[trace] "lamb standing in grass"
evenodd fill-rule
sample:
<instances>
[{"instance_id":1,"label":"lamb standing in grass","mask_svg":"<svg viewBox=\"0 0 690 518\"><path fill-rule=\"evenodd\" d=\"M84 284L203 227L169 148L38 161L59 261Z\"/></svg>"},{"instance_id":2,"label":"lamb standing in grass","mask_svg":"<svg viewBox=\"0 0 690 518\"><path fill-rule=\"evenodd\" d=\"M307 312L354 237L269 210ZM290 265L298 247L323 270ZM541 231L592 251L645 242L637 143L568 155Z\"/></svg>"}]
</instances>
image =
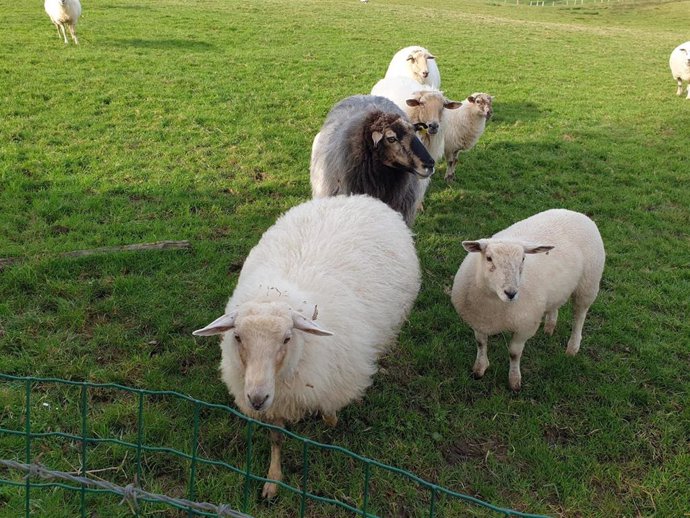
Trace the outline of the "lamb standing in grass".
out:
<instances>
[{"instance_id":1,"label":"lamb standing in grass","mask_svg":"<svg viewBox=\"0 0 690 518\"><path fill-rule=\"evenodd\" d=\"M395 54L390 63L384 78L408 77L421 84L429 85L435 88L440 88L441 78L439 70L434 57L426 48L419 46L410 46L400 50Z\"/></svg>"},{"instance_id":2,"label":"lamb standing in grass","mask_svg":"<svg viewBox=\"0 0 690 518\"><path fill-rule=\"evenodd\" d=\"M52 22L56 27L58 31L58 35L64 39L64 43L68 44L65 28L66 25L75 44L79 44L76 34L76 25L81 13L81 5L79 0L45 0L44 5L45 10Z\"/></svg>"},{"instance_id":3,"label":"lamb standing in grass","mask_svg":"<svg viewBox=\"0 0 690 518\"><path fill-rule=\"evenodd\" d=\"M380 96L364 95L355 95L342 100L331 109L320 131L313 140L310 168L310 177L313 197L358 194L366 194L377 197L402 214L408 226L412 226L416 212L417 186L418 178L428 178L434 171L434 161L418 137L403 111L391 101Z\"/></svg>"},{"instance_id":4,"label":"lamb standing in grass","mask_svg":"<svg viewBox=\"0 0 690 518\"><path fill-rule=\"evenodd\" d=\"M474 147L484 131L486 123L493 114L492 102L494 97L485 93L474 93L466 99L458 110L450 111L445 114L444 135L444 153L447 164L447 169L444 178L447 182L454 178L458 158L460 151L466 151Z\"/></svg>"},{"instance_id":5,"label":"lamb standing in grass","mask_svg":"<svg viewBox=\"0 0 690 518\"><path fill-rule=\"evenodd\" d=\"M677 92L678 97L683 94L683 81L687 81L687 99L690 99L690 41L689 41L675 48L671 54L669 62L672 74L678 85Z\"/></svg>"},{"instance_id":6,"label":"lamb standing in grass","mask_svg":"<svg viewBox=\"0 0 690 518\"><path fill-rule=\"evenodd\" d=\"M582 328L587 312L597 295L605 260L604 246L596 224L583 214L563 209L551 209L518 222L490 238L463 242L463 246L469 253L462 263L455 277L451 297L452 302L460 317L473 328L478 346L473 372L474 378L481 378L490 364L487 355L488 337L503 332L513 332L509 347L510 357L509 385L516 392L521 388L520 358L526 341L536 333L543 317L545 333L552 335L555 329L559 308L571 297L573 301L573 318L572 331L565 354L575 355L580 347Z\"/></svg>"},{"instance_id":7,"label":"lamb standing in grass","mask_svg":"<svg viewBox=\"0 0 690 518\"><path fill-rule=\"evenodd\" d=\"M280 426L319 411L328 425L337 423L336 412L354 400L361 398L377 370L377 359L395 339L413 304L420 286L420 269L411 233L399 214L380 201L368 196L338 196L313 200L290 209L263 236L247 257L234 292L227 305L224 315L194 334L200 336L223 334L221 369L222 377L239 408L249 416ZM272 447L268 478L281 481L280 448L282 434L271 431ZM263 487L263 497L270 498L277 494L277 484L269 482Z\"/></svg>"}]
</instances>

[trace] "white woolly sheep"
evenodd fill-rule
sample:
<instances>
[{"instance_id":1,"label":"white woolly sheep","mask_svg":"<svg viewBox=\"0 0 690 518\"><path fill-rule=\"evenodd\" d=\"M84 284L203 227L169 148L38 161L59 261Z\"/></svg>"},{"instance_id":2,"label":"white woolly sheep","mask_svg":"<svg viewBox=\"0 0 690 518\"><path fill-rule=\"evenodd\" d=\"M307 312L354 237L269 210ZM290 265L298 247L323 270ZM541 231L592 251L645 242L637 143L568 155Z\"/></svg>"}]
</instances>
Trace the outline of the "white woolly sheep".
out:
<instances>
[{"instance_id":1,"label":"white woolly sheep","mask_svg":"<svg viewBox=\"0 0 690 518\"><path fill-rule=\"evenodd\" d=\"M379 80L372 89L371 94L385 97L396 103L406 114L417 130L420 139L433 159L437 162L444 156L444 128L446 124L444 120L444 113L448 110L455 110L461 106L460 102L448 100L439 89L426 85L422 85L407 77L390 77ZM415 205L419 206L422 202L431 178L419 179Z\"/></svg>"},{"instance_id":2,"label":"white woolly sheep","mask_svg":"<svg viewBox=\"0 0 690 518\"><path fill-rule=\"evenodd\" d=\"M444 134L444 153L447 164L446 173L444 178L447 182L454 178L458 158L460 151L467 151L474 147L484 131L486 123L492 115L493 111L492 104L494 97L485 93L474 93L462 102L460 109L445 113Z\"/></svg>"},{"instance_id":3,"label":"white woolly sheep","mask_svg":"<svg viewBox=\"0 0 690 518\"><path fill-rule=\"evenodd\" d=\"M78 44L78 39L76 35L76 25L81 13L81 5L79 0L45 0L44 5L45 10L52 22L56 27L58 32L58 36L64 39L64 44L68 43L65 27L66 25L69 30L71 37L75 44Z\"/></svg>"},{"instance_id":4,"label":"white woolly sheep","mask_svg":"<svg viewBox=\"0 0 690 518\"><path fill-rule=\"evenodd\" d=\"M401 77L408 77L421 84L429 85L436 88L440 88L441 78L439 70L434 57L426 48L419 46L409 46L398 51L393 57L385 74L384 78Z\"/></svg>"},{"instance_id":5,"label":"white woolly sheep","mask_svg":"<svg viewBox=\"0 0 690 518\"><path fill-rule=\"evenodd\" d=\"M331 109L320 131L313 140L310 168L310 177L313 197L358 194L366 194L377 197L402 214L409 227L413 224L416 211L417 177L425 178L434 173L434 161L418 137L403 111L391 101L380 96L356 95L342 100Z\"/></svg>"},{"instance_id":6,"label":"white woolly sheep","mask_svg":"<svg viewBox=\"0 0 690 518\"><path fill-rule=\"evenodd\" d=\"M678 85L677 92L678 97L683 94L683 81L687 81L687 99L690 99L690 40L678 46L672 51L669 62L672 74Z\"/></svg>"},{"instance_id":7,"label":"white woolly sheep","mask_svg":"<svg viewBox=\"0 0 690 518\"><path fill-rule=\"evenodd\" d=\"M584 214L563 209L551 209L516 223L488 239L463 242L463 246L469 253L461 264L455 277L451 295L452 302L460 317L473 328L478 345L473 374L474 378L481 378L490 364L487 355L488 337L503 332L513 332L509 347L510 359L509 383L512 390L517 391L521 388L520 359L526 341L536 333L543 317L545 333L552 335L555 330L559 308L571 297L573 302L573 316L572 331L565 354L575 355L580 347L582 328L587 312L597 295L605 260L604 246L596 224Z\"/></svg>"},{"instance_id":8,"label":"white woolly sheep","mask_svg":"<svg viewBox=\"0 0 690 518\"><path fill-rule=\"evenodd\" d=\"M411 233L399 214L377 199L359 195L315 199L292 208L267 230L246 259L233 294L226 306L225 314L194 334L200 336L223 334L221 369L222 377L239 408L249 416L280 426L318 411L331 427L337 423L336 413L347 404L362 397L377 369L377 359L395 339L413 304L420 286L420 269ZM281 432L271 432L271 460L267 478L278 481L282 479L280 460ZM262 495L269 499L277 494L277 484L266 482Z\"/></svg>"}]
</instances>

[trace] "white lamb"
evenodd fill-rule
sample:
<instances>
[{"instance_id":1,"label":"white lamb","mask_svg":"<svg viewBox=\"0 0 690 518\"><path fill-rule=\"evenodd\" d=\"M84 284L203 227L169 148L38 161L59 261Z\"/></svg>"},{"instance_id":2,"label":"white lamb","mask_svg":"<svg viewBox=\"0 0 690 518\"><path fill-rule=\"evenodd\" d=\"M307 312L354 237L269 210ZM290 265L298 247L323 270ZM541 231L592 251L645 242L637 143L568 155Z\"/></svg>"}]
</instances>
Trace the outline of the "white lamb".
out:
<instances>
[{"instance_id":1,"label":"white lamb","mask_svg":"<svg viewBox=\"0 0 690 518\"><path fill-rule=\"evenodd\" d=\"M222 377L239 408L248 415L279 426L298 420L307 414L320 412L327 424L335 426L339 409L363 395L377 369L377 359L395 339L413 304L420 286L420 269L411 233L399 213L377 199L362 194L314 199L288 210L263 236L247 257L234 292L226 307L225 314L194 334L200 336L223 334L221 369ZM281 481L280 448L282 433L272 432L271 460L267 478ZM277 484L266 482L262 495L270 499L277 494Z\"/></svg>"},{"instance_id":2,"label":"white lamb","mask_svg":"<svg viewBox=\"0 0 690 518\"><path fill-rule=\"evenodd\" d=\"M79 44L76 34L76 25L81 13L81 5L79 0L45 0L44 5L45 10L52 22L56 27L58 31L58 36L63 38L66 45L68 42L66 35L65 26L66 25L75 44Z\"/></svg>"},{"instance_id":3,"label":"white lamb","mask_svg":"<svg viewBox=\"0 0 690 518\"><path fill-rule=\"evenodd\" d=\"M419 46L409 46L398 51L393 57L385 74L384 78L397 77L408 77L421 84L429 85L440 89L441 79L439 70L434 57L426 48Z\"/></svg>"},{"instance_id":4,"label":"white lamb","mask_svg":"<svg viewBox=\"0 0 690 518\"><path fill-rule=\"evenodd\" d=\"M447 112L444 116L444 153L447 164L446 173L444 178L447 182L454 178L458 158L460 151L466 151L474 147L484 131L486 123L493 114L492 104L494 97L485 93L474 93L462 102L460 109Z\"/></svg>"},{"instance_id":5,"label":"white lamb","mask_svg":"<svg viewBox=\"0 0 690 518\"><path fill-rule=\"evenodd\" d=\"M683 94L683 81L687 81L687 99L690 99L690 40L678 46L672 51L669 62L672 74L678 85L677 92L678 97Z\"/></svg>"},{"instance_id":6,"label":"white lamb","mask_svg":"<svg viewBox=\"0 0 690 518\"><path fill-rule=\"evenodd\" d=\"M583 214L563 209L551 209L537 214L514 224L490 238L463 242L463 246L469 253L462 263L455 277L451 297L452 302L460 317L473 328L478 346L473 372L474 378L481 378L490 364L487 355L488 337L503 332L513 332L509 347L510 357L509 383L512 390L517 391L521 388L520 359L526 341L536 333L543 317L545 333L552 335L555 329L559 308L571 297L573 301L573 316L572 331L565 354L575 355L580 347L582 328L587 312L597 295L605 261L604 246L596 224Z\"/></svg>"}]
</instances>

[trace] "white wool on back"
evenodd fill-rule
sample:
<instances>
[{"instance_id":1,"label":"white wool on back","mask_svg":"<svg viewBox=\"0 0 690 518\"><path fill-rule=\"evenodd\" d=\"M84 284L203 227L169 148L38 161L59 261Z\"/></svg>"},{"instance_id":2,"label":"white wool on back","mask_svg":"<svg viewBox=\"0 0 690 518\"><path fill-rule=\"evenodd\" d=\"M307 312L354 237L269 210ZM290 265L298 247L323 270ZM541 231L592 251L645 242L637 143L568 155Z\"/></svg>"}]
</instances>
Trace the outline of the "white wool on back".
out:
<instances>
[{"instance_id":1,"label":"white wool on back","mask_svg":"<svg viewBox=\"0 0 690 518\"><path fill-rule=\"evenodd\" d=\"M395 77L408 77L415 80L411 72L410 63L407 59L409 55L415 52L423 52L431 54L426 48L419 46L409 46L398 51L393 57L385 74L384 78ZM418 82L440 89L441 81L441 76L437 65L435 59L429 59L427 63L429 75Z\"/></svg>"},{"instance_id":2,"label":"white wool on back","mask_svg":"<svg viewBox=\"0 0 690 518\"><path fill-rule=\"evenodd\" d=\"M58 24L75 24L81 13L81 6L79 0L45 0L44 5L45 10L53 23Z\"/></svg>"},{"instance_id":3,"label":"white wool on back","mask_svg":"<svg viewBox=\"0 0 690 518\"><path fill-rule=\"evenodd\" d=\"M222 377L242 412L270 421L294 421L313 411L331 415L363 394L377 369L377 359L395 339L413 304L420 286L420 269L411 233L401 216L382 202L369 196L357 195L314 199L290 209L268 229L246 259L235 290L226 307L227 314L243 305L258 302L284 302L309 319L317 312L316 324L334 333L330 336L318 336L295 330L284 363L288 366L277 374L274 402L267 411L257 415L248 405L244 385L244 370L230 332L223 336L221 369Z\"/></svg>"}]
</instances>

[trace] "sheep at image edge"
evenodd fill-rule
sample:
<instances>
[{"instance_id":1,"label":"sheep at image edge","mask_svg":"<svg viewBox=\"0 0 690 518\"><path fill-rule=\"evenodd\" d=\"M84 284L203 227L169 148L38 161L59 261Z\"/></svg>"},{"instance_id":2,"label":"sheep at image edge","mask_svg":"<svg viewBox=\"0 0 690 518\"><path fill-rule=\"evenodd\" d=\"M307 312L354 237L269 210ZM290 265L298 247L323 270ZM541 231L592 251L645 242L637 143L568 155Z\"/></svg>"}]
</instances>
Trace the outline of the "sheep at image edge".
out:
<instances>
[{"instance_id":1,"label":"sheep at image edge","mask_svg":"<svg viewBox=\"0 0 690 518\"><path fill-rule=\"evenodd\" d=\"M687 95L686 99L690 99L690 40L680 45L673 50L669 59L669 63L673 77L677 82L677 95L681 96L683 92L683 81L687 82Z\"/></svg>"},{"instance_id":2,"label":"sheep at image edge","mask_svg":"<svg viewBox=\"0 0 690 518\"><path fill-rule=\"evenodd\" d=\"M64 43L68 44L65 28L66 25L75 44L79 44L76 34L76 25L81 13L81 5L79 0L45 0L44 5L45 10L52 22L56 27L58 32L58 36L64 39Z\"/></svg>"},{"instance_id":3,"label":"sheep at image edge","mask_svg":"<svg viewBox=\"0 0 690 518\"><path fill-rule=\"evenodd\" d=\"M573 316L572 331L565 354L575 355L580 347L582 328L587 312L597 295L605 261L604 245L595 223L583 214L563 209L551 209L516 223L488 239L473 241L463 241L463 246L469 253L460 265L452 287L451 300L460 317L473 328L477 342L477 355L473 370L474 378L481 378L490 364L487 355L488 337L503 332L513 332L509 346L510 360L509 383L512 390L517 391L521 388L520 359L526 341L536 333L543 318L545 333L552 335L556 326L559 308L571 298L573 302Z\"/></svg>"},{"instance_id":4,"label":"sheep at image edge","mask_svg":"<svg viewBox=\"0 0 690 518\"><path fill-rule=\"evenodd\" d=\"M384 78L398 77L408 77L421 84L429 85L435 88L440 88L441 78L439 70L434 57L426 48L419 46L409 46L398 51L393 57L389 65Z\"/></svg>"},{"instance_id":5,"label":"sheep at image edge","mask_svg":"<svg viewBox=\"0 0 690 518\"><path fill-rule=\"evenodd\" d=\"M240 410L251 417L280 426L296 421L309 414L320 413L328 425L336 425L338 411L363 395L377 369L377 360L395 339L413 304L420 287L420 269L411 233L399 214L377 199L359 195L315 199L292 208L267 230L246 259L233 294L226 306L225 314L194 334L200 336L223 334L221 367L222 377ZM268 479L282 481L280 451L283 434L271 431L271 457ZM271 498L277 494L278 484L266 482L261 496Z\"/></svg>"}]
</instances>

